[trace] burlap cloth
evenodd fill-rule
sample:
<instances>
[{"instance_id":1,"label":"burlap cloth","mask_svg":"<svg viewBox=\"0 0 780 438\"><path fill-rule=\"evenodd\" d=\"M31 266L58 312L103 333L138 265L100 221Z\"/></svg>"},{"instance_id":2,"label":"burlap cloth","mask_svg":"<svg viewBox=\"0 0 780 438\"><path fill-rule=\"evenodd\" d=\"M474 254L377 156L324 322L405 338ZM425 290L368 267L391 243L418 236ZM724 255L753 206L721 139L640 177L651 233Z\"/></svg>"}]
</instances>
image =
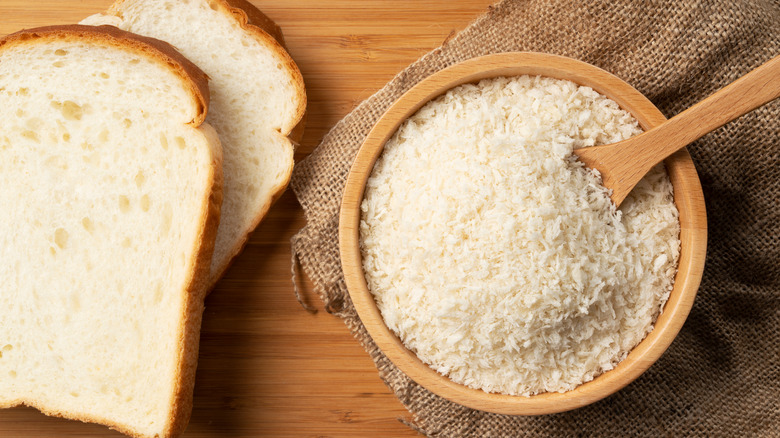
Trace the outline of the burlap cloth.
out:
<instances>
[{"instance_id":1,"label":"burlap cloth","mask_svg":"<svg viewBox=\"0 0 780 438\"><path fill-rule=\"evenodd\" d=\"M703 281L691 313L679 336L660 360L632 384L607 399L576 411L537 417L515 417L485 413L451 403L423 389L403 374L378 350L358 318L347 293L339 260L337 230L339 205L348 170L359 146L376 120L396 98L426 76L462 60L486 54L510 51L538 51L573 57L604 68L636 87L670 117L780 53L780 3L775 0L734 1L726 0L676 2L653 1L522 0L500 2L470 26L396 76L390 83L351 112L327 134L318 148L296 167L291 184L304 210L308 225L293 238L293 250L329 311L341 317L377 365L381 377L412 414L414 428L431 437L478 436L610 436L633 437L721 436L726 437L763 436L780 437L780 196L780 102L776 101L710 134L689 147L704 187L709 225L709 249Z\"/></svg>"}]
</instances>

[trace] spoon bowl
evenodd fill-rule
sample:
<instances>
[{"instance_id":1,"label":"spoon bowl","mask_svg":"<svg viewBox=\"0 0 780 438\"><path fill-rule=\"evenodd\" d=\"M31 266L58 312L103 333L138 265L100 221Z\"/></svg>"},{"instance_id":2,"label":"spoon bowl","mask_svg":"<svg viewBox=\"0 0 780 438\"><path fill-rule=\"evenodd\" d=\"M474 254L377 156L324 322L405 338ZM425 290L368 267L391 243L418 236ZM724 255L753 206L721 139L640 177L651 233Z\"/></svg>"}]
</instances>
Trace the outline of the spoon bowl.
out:
<instances>
[{"instance_id":1,"label":"spoon bowl","mask_svg":"<svg viewBox=\"0 0 780 438\"><path fill-rule=\"evenodd\" d=\"M363 143L348 175L340 212L339 235L341 260L350 297L366 329L378 346L397 367L416 382L439 396L475 409L503 414L522 415L548 414L578 408L599 400L621 389L647 370L664 352L681 328L692 306L702 275L706 248L707 230L704 203L700 182L689 154L683 149L667 157L665 164L674 188L674 200L680 214L681 238L681 254L673 290L652 331L613 369L566 393L545 393L528 397L489 393L456 383L427 366L386 326L366 282L362 265L359 236L360 208L367 180L385 144L403 122L425 104L454 87L488 78L505 76L538 75L567 80L592 88L613 100L634 116L646 131L663 123L666 119L652 103L628 84L601 69L573 59L538 53L504 53L472 59L445 69L420 82L397 100L377 122Z\"/></svg>"},{"instance_id":2,"label":"spoon bowl","mask_svg":"<svg viewBox=\"0 0 780 438\"><path fill-rule=\"evenodd\" d=\"M644 133L617 143L574 150L574 154L589 168L596 169L601 173L603 185L612 190L611 199L618 206L648 171L668 156L708 133L741 116L775 99L780 97L780 56L777 56L749 73L688 109Z\"/></svg>"}]
</instances>

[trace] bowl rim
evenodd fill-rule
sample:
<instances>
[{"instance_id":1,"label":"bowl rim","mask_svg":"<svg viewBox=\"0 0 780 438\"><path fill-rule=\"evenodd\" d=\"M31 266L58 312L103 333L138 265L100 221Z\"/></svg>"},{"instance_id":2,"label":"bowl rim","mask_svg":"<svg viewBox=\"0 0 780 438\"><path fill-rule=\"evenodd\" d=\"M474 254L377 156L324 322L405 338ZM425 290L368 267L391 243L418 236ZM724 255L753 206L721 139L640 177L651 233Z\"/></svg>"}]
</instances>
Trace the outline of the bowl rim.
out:
<instances>
[{"instance_id":1,"label":"bowl rim","mask_svg":"<svg viewBox=\"0 0 780 438\"><path fill-rule=\"evenodd\" d=\"M446 68L425 78L397 99L377 121L362 144L348 174L339 214L339 251L347 289L359 317L377 346L403 372L417 383L441 397L471 408L500 414L519 415L537 415L561 412L581 407L607 397L635 380L659 358L675 338L691 309L703 273L707 240L707 223L702 188L692 160L686 149L682 149L664 161L674 188L674 201L680 213L680 228L681 252L673 289L651 332L613 369L602 374L570 391L562 393L545 393L529 396L516 396L487 392L456 383L433 370L408 349L386 325L365 280L359 243L360 205L362 201L366 182L387 141L402 123L426 103L458 85L477 82L482 79L502 76L539 75L568 80L590 87L613 100L638 120L643 129L647 130L667 120L663 114L641 93L617 77L599 68L581 61L550 54L530 52L509 52L473 58Z\"/></svg>"}]
</instances>

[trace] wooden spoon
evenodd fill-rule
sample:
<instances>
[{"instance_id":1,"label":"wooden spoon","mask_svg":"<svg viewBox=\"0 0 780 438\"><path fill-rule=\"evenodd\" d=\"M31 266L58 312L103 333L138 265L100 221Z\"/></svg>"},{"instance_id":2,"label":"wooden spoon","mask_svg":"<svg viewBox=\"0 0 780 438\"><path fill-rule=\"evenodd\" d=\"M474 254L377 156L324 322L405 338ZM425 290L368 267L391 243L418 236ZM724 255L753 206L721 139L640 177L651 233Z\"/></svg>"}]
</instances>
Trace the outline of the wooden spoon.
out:
<instances>
[{"instance_id":1,"label":"wooden spoon","mask_svg":"<svg viewBox=\"0 0 780 438\"><path fill-rule=\"evenodd\" d=\"M618 207L631 190L651 168L673 153L721 126L773 100L780 97L780 55L779 55L688 109L650 130L634 137L612 144L578 149L573 152L588 167L598 170L601 174L604 186L612 190L611 198Z\"/></svg>"}]
</instances>

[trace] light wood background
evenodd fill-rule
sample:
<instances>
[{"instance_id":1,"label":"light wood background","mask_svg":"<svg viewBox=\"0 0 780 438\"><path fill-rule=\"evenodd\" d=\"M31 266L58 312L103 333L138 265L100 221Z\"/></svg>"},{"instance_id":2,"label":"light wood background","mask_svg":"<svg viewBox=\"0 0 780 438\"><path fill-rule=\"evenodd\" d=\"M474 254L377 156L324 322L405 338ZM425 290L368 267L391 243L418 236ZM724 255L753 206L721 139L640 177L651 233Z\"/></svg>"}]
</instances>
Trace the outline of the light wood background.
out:
<instances>
[{"instance_id":1,"label":"light wood background","mask_svg":"<svg viewBox=\"0 0 780 438\"><path fill-rule=\"evenodd\" d=\"M410 416L379 378L372 362L338 317L327 314L308 283L304 284L307 298L320 310L315 316L304 311L294 298L290 276L290 237L305 224L302 211L289 189L250 239L249 245L206 301L193 413L185 437L293 436L297 437L408 436L418 435L397 420ZM282 27L290 51L303 73L309 99L307 128L295 159L300 161L316 147L324 134L341 118L419 56L436 47L452 32L461 29L485 10L494 0L364 0L251 0L258 7ZM25 28L77 22L83 17L106 9L112 0L0 0L0 36ZM28 407L0 411L0 437L122 436L104 427L47 417Z\"/></svg>"}]
</instances>

